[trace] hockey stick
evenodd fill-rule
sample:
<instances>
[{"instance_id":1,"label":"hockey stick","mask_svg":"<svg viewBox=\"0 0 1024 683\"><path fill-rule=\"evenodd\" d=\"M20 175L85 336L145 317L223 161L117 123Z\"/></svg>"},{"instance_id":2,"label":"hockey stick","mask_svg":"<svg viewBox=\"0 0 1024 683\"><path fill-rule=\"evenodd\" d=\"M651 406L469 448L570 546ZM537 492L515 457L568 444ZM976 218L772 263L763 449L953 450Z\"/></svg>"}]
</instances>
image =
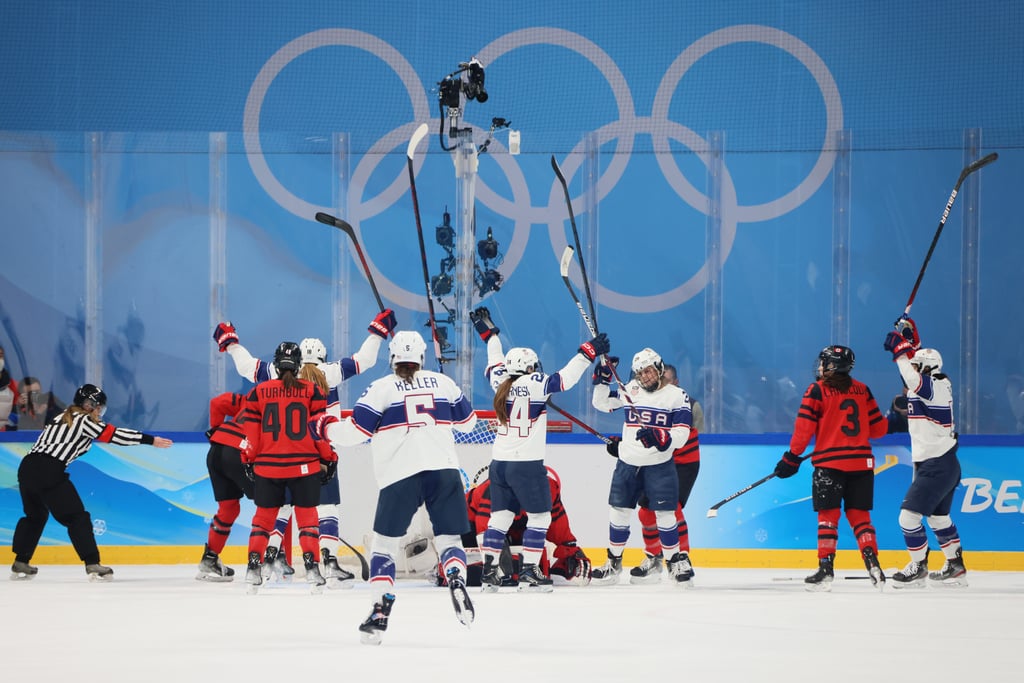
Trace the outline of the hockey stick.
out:
<instances>
[{"instance_id":1,"label":"hockey stick","mask_svg":"<svg viewBox=\"0 0 1024 683\"><path fill-rule=\"evenodd\" d=\"M998 158L998 154L994 152L984 157L979 159L964 167L948 200L914 286L908 300L904 314L908 316L929 262L949 214L963 182L972 173L993 162Z\"/></svg>"},{"instance_id":2,"label":"hockey stick","mask_svg":"<svg viewBox=\"0 0 1024 683\"><path fill-rule=\"evenodd\" d=\"M593 330L597 330L597 320L593 297L592 298L588 277L582 255L582 251L573 210L571 203L571 199L565 178L553 155L551 157L551 165L562 187L568 211L574 240L575 248L581 271L585 293L590 311L590 316L593 321Z\"/></svg>"},{"instance_id":3,"label":"hockey stick","mask_svg":"<svg viewBox=\"0 0 1024 683\"><path fill-rule=\"evenodd\" d=\"M420 251L425 289L428 305L429 325L439 371L443 373L443 361L440 341L438 336L433 301L430 289L429 274L425 250L425 246L415 182L414 163L415 151L420 142L428 133L428 125L424 122L416 130L410 139L407 149L407 165Z\"/></svg>"},{"instance_id":4,"label":"hockey stick","mask_svg":"<svg viewBox=\"0 0 1024 683\"><path fill-rule=\"evenodd\" d=\"M560 273L563 280L582 317L587 328L592 336L597 336L598 332L596 324L591 317L587 313L577 295L571 283L568 273L574 251L573 247L567 246L563 252L560 262ZM620 388L625 389L625 385L620 378L617 372L616 366L609 361L607 355L601 357L604 363L609 367L616 381ZM622 394L629 403L634 403L627 393L623 392Z\"/></svg>"},{"instance_id":5,"label":"hockey stick","mask_svg":"<svg viewBox=\"0 0 1024 683\"><path fill-rule=\"evenodd\" d=\"M558 406L549 398L546 404L551 408L569 420L600 440L607 445L613 442L610 438L606 436L568 412Z\"/></svg>"},{"instance_id":6,"label":"hockey stick","mask_svg":"<svg viewBox=\"0 0 1024 683\"><path fill-rule=\"evenodd\" d=\"M372 276L370 269L356 236L353 228L348 222L322 212L317 212L315 218L318 222L338 228L348 235L352 241L363 267L366 276L377 303L380 311L384 311L385 307L379 293Z\"/></svg>"},{"instance_id":7,"label":"hockey stick","mask_svg":"<svg viewBox=\"0 0 1024 683\"><path fill-rule=\"evenodd\" d=\"M778 476L773 472L768 475L760 479L730 495L710 507L707 513L708 518L716 517L718 513L718 509L727 503L774 478ZM810 456L799 457L799 461L802 462Z\"/></svg>"},{"instance_id":8,"label":"hockey stick","mask_svg":"<svg viewBox=\"0 0 1024 683\"><path fill-rule=\"evenodd\" d=\"M369 577L369 567L367 562L363 555L344 539L339 537L339 541L351 551L357 558L360 564L361 572L361 577L363 581L368 581Z\"/></svg>"},{"instance_id":9,"label":"hockey stick","mask_svg":"<svg viewBox=\"0 0 1024 683\"><path fill-rule=\"evenodd\" d=\"M772 577L772 582L803 582L805 578L801 577ZM873 577L868 576L853 575L855 576L844 576L844 580L868 580Z\"/></svg>"}]
</instances>

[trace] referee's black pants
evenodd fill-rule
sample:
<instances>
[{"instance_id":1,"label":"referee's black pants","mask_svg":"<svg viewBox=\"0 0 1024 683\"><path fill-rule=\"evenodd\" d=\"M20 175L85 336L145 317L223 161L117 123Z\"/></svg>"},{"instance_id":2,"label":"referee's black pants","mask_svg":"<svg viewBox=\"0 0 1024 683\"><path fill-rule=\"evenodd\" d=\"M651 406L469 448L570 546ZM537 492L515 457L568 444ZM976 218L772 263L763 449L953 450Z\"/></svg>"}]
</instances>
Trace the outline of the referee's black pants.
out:
<instances>
[{"instance_id":1,"label":"referee's black pants","mask_svg":"<svg viewBox=\"0 0 1024 683\"><path fill-rule=\"evenodd\" d=\"M13 538L12 549L18 561L26 562L30 561L37 547L50 514L61 524L66 527L72 544L84 564L99 564L100 556L93 530L92 520L68 475L62 462L46 454L30 453L22 459L18 472L18 482L25 516L18 521Z\"/></svg>"}]
</instances>

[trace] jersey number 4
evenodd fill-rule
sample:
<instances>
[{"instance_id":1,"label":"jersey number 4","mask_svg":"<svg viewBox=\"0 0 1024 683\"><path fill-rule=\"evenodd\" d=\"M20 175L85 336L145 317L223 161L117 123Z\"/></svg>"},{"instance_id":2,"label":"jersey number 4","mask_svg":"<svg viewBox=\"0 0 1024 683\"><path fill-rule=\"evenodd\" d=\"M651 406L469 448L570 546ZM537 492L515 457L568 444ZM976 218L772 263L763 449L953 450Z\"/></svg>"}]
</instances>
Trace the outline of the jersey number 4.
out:
<instances>
[{"instance_id":1,"label":"jersey number 4","mask_svg":"<svg viewBox=\"0 0 1024 683\"><path fill-rule=\"evenodd\" d=\"M300 442L306 437L308 426L308 412L307 407L304 403L293 402L282 406L276 403L269 403L264 406L262 425L262 432L272 434L273 441L279 441L282 430L287 439Z\"/></svg>"}]
</instances>

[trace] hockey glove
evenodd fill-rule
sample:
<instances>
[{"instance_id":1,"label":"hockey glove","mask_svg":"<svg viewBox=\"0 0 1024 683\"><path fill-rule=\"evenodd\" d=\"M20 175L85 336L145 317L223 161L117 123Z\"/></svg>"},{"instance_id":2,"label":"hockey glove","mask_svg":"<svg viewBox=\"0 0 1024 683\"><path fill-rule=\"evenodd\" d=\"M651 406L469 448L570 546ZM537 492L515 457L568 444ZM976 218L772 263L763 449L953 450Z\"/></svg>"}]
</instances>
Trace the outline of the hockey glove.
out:
<instances>
[{"instance_id":1,"label":"hockey glove","mask_svg":"<svg viewBox=\"0 0 1024 683\"><path fill-rule=\"evenodd\" d=\"M218 344L220 352L225 352L231 345L240 342L235 328L229 320L218 324L213 332L213 338Z\"/></svg>"},{"instance_id":2,"label":"hockey glove","mask_svg":"<svg viewBox=\"0 0 1024 683\"><path fill-rule=\"evenodd\" d=\"M327 439L327 429L331 424L339 422L339 419L335 416L327 414L323 414L315 420L309 421L308 426L310 432L315 440L320 440Z\"/></svg>"},{"instance_id":3,"label":"hockey glove","mask_svg":"<svg viewBox=\"0 0 1024 683\"><path fill-rule=\"evenodd\" d=\"M664 452L670 447L672 439L668 430L659 428L644 427L639 429L636 435L636 439L646 448L654 447L658 450Z\"/></svg>"},{"instance_id":4,"label":"hockey glove","mask_svg":"<svg viewBox=\"0 0 1024 683\"><path fill-rule=\"evenodd\" d=\"M615 356L608 356L606 363L604 359L596 365L591 382L595 385L603 384L610 385L613 379L613 367L618 365L619 358Z\"/></svg>"},{"instance_id":5,"label":"hockey glove","mask_svg":"<svg viewBox=\"0 0 1024 683\"><path fill-rule=\"evenodd\" d=\"M490 317L488 308L482 306L477 308L470 313L470 320L473 322L474 326L480 337L486 344L492 336L499 334L500 329L496 327Z\"/></svg>"},{"instance_id":6,"label":"hockey glove","mask_svg":"<svg viewBox=\"0 0 1024 683\"><path fill-rule=\"evenodd\" d=\"M920 348L921 342L917 326L914 320L904 313L894 324L895 330L916 349Z\"/></svg>"},{"instance_id":7,"label":"hockey glove","mask_svg":"<svg viewBox=\"0 0 1024 683\"><path fill-rule=\"evenodd\" d=\"M570 584L575 585L588 585L591 580L592 564L582 549L577 549L574 554L566 558L566 577Z\"/></svg>"},{"instance_id":8,"label":"hockey glove","mask_svg":"<svg viewBox=\"0 0 1024 683\"><path fill-rule=\"evenodd\" d=\"M325 485L334 479L337 476L338 460L332 461L322 461L322 463L326 469L321 471L321 481L322 485Z\"/></svg>"},{"instance_id":9,"label":"hockey glove","mask_svg":"<svg viewBox=\"0 0 1024 683\"><path fill-rule=\"evenodd\" d=\"M395 315L393 310L389 308L380 312L369 325L368 331L384 339L390 335L397 325Z\"/></svg>"},{"instance_id":10,"label":"hockey glove","mask_svg":"<svg viewBox=\"0 0 1024 683\"><path fill-rule=\"evenodd\" d=\"M796 474L802 461L799 457L794 455L791 451L787 450L776 466L774 472L777 477L781 479L788 478Z\"/></svg>"},{"instance_id":11,"label":"hockey glove","mask_svg":"<svg viewBox=\"0 0 1024 683\"><path fill-rule=\"evenodd\" d=\"M894 331L889 331L883 344L884 349L893 353L893 361L896 361L900 356L906 355L908 359L913 359L915 352L913 344L898 332Z\"/></svg>"},{"instance_id":12,"label":"hockey glove","mask_svg":"<svg viewBox=\"0 0 1024 683\"><path fill-rule=\"evenodd\" d=\"M255 482L254 462L243 462L242 464L244 473L246 478L251 482Z\"/></svg>"},{"instance_id":13,"label":"hockey glove","mask_svg":"<svg viewBox=\"0 0 1024 683\"><path fill-rule=\"evenodd\" d=\"M622 437L614 436L610 437L610 442L606 444L606 450L608 454L616 458L619 458L619 445Z\"/></svg>"},{"instance_id":14,"label":"hockey glove","mask_svg":"<svg viewBox=\"0 0 1024 683\"><path fill-rule=\"evenodd\" d=\"M606 333L600 333L588 342L583 343L579 348L579 352L584 355L587 359L592 361L598 356L602 356L608 353L610 349L610 344Z\"/></svg>"}]
</instances>

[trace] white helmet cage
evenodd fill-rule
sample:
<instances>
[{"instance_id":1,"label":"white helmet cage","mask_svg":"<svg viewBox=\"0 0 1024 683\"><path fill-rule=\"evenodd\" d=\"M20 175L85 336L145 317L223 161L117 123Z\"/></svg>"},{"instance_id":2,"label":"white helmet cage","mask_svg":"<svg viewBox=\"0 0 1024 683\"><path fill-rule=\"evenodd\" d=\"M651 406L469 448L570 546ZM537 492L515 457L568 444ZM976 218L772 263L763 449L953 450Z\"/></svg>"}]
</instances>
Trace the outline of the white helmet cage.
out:
<instances>
[{"instance_id":1,"label":"white helmet cage","mask_svg":"<svg viewBox=\"0 0 1024 683\"><path fill-rule=\"evenodd\" d=\"M414 331L398 331L389 343L390 365L393 370L398 363L414 363L423 366L425 355L426 345L421 335Z\"/></svg>"},{"instance_id":2,"label":"white helmet cage","mask_svg":"<svg viewBox=\"0 0 1024 683\"><path fill-rule=\"evenodd\" d=\"M920 371L927 374L931 374L941 371L943 362L940 354L936 349L930 348L919 348L914 354L912 360L912 364L920 367Z\"/></svg>"},{"instance_id":3,"label":"white helmet cage","mask_svg":"<svg viewBox=\"0 0 1024 683\"><path fill-rule=\"evenodd\" d=\"M504 361L506 369L510 375L522 375L539 370L540 364L538 356L532 349L524 347L514 347L507 352Z\"/></svg>"},{"instance_id":4,"label":"white helmet cage","mask_svg":"<svg viewBox=\"0 0 1024 683\"><path fill-rule=\"evenodd\" d=\"M663 374L664 366L661 356L651 348L645 348L634 355L631 367L634 376L640 383L639 376L641 371L650 366L654 366L658 374L660 385L660 379ZM641 381L641 386L648 391L652 391L658 387L655 386L651 387L643 385Z\"/></svg>"},{"instance_id":5,"label":"white helmet cage","mask_svg":"<svg viewBox=\"0 0 1024 683\"><path fill-rule=\"evenodd\" d=\"M327 353L324 345L320 339L316 338L305 338L300 343L303 364L312 363L317 364L325 362Z\"/></svg>"}]
</instances>

